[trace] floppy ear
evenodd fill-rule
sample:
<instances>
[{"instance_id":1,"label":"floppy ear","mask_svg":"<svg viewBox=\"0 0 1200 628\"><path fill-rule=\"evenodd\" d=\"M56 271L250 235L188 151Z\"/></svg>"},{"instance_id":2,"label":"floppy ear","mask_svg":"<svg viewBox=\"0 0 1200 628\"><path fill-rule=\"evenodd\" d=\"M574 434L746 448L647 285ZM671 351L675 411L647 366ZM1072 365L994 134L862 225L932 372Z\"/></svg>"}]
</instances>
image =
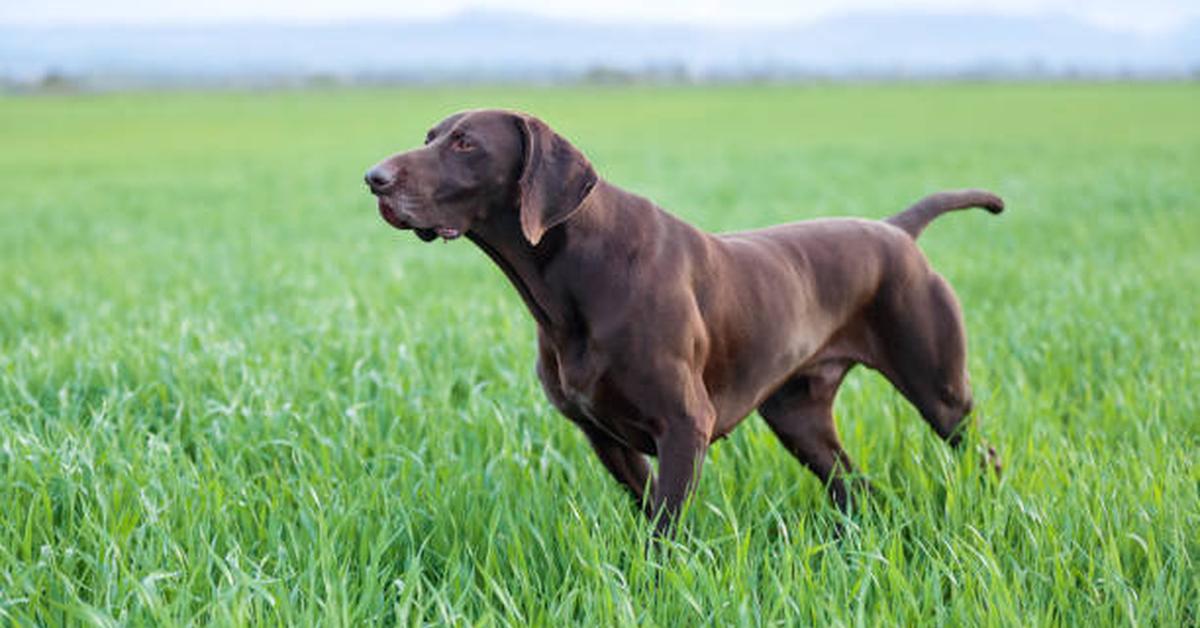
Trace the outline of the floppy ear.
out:
<instances>
[{"instance_id":1,"label":"floppy ear","mask_svg":"<svg viewBox=\"0 0 1200 628\"><path fill-rule=\"evenodd\" d=\"M525 152L523 169L518 183L520 222L523 233L529 243L536 246L546 231L568 219L579 207L598 181L598 175L581 152L539 120L530 116L518 115L518 123L524 135Z\"/></svg>"}]
</instances>

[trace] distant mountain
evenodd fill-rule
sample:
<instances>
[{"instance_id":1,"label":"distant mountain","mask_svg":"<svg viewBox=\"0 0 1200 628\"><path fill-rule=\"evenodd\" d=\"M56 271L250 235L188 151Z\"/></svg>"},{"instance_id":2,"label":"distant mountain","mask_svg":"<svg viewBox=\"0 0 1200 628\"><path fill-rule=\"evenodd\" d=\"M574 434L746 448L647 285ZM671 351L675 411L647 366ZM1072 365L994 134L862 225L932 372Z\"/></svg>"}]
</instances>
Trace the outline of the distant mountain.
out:
<instances>
[{"instance_id":1,"label":"distant mountain","mask_svg":"<svg viewBox=\"0 0 1200 628\"><path fill-rule=\"evenodd\" d=\"M922 71L954 71L983 66L1022 67L1035 62L1052 71L1072 69L1104 73L1125 70L1182 70L1200 61L1200 57L1174 54L1174 37L1150 37L1127 32L1102 29L1064 16L1021 17L968 14L861 13L834 17L796 29L796 33L806 39L806 45L793 48L795 60L816 60L830 66L837 64L865 67L904 67Z\"/></svg>"},{"instance_id":2,"label":"distant mountain","mask_svg":"<svg viewBox=\"0 0 1200 628\"><path fill-rule=\"evenodd\" d=\"M108 26L0 27L0 75L16 81L36 81L49 74L134 80L237 80L317 76L364 80L492 80L573 78L589 72L599 77L647 72L695 79L755 76L917 76L1062 74L1182 76L1200 69L1200 23L1190 23L1159 37L1101 28L1063 16L1012 17L977 13L959 14L868 12L836 15L810 22L764 27L707 27L675 24L595 23L502 12L471 11L444 19L402 22L351 22L315 25L287 24L239 24L167 26Z\"/></svg>"}]
</instances>

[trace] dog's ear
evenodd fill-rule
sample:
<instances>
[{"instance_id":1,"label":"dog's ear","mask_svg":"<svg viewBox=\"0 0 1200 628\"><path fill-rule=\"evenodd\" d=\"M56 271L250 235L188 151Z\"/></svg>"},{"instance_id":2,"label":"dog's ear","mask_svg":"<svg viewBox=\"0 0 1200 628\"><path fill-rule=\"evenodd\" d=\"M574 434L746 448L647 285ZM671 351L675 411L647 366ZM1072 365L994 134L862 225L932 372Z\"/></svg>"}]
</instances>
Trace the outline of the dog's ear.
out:
<instances>
[{"instance_id":1,"label":"dog's ear","mask_svg":"<svg viewBox=\"0 0 1200 628\"><path fill-rule=\"evenodd\" d=\"M581 205L598 181L598 176L592 166L581 152L539 120L531 116L518 115L517 120L524 137L524 162L518 185L520 221L523 233L529 243L536 246L546 231L568 219Z\"/></svg>"}]
</instances>

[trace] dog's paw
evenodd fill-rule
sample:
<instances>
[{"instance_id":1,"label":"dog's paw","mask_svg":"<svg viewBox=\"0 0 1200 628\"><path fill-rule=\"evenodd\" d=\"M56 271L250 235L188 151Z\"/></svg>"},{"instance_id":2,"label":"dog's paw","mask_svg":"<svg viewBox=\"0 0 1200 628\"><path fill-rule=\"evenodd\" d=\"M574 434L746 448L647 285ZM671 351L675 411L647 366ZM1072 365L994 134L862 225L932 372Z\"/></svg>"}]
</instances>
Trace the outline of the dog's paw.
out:
<instances>
[{"instance_id":1,"label":"dog's paw","mask_svg":"<svg viewBox=\"0 0 1200 628\"><path fill-rule=\"evenodd\" d=\"M998 479L1002 475L1003 467L1002 461L995 448L985 441L981 441L978 447L980 464L981 469L985 472L992 471Z\"/></svg>"}]
</instances>

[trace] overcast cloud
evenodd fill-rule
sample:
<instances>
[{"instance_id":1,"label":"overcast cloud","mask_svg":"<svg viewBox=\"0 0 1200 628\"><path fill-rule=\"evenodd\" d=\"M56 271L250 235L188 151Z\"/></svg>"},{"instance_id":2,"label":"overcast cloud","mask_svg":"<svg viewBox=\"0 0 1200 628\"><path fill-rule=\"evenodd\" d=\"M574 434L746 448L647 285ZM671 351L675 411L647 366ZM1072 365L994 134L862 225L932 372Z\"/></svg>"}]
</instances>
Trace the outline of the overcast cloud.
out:
<instances>
[{"instance_id":1,"label":"overcast cloud","mask_svg":"<svg viewBox=\"0 0 1200 628\"><path fill-rule=\"evenodd\" d=\"M865 10L912 10L938 12L990 12L1020 15L1052 13L1063 14L1111 27L1152 32L1169 30L1190 19L1200 19L1200 3L1196 0L913 0L813 0L801 3L794 0L665 0L651 3L644 0L557 0L253 0L0 0L0 24L128 23L143 24L243 21L329 21L374 18L406 19L438 17L471 9L507 10L602 21L677 21L707 24L734 23L771 23L806 20L832 13Z\"/></svg>"}]
</instances>

